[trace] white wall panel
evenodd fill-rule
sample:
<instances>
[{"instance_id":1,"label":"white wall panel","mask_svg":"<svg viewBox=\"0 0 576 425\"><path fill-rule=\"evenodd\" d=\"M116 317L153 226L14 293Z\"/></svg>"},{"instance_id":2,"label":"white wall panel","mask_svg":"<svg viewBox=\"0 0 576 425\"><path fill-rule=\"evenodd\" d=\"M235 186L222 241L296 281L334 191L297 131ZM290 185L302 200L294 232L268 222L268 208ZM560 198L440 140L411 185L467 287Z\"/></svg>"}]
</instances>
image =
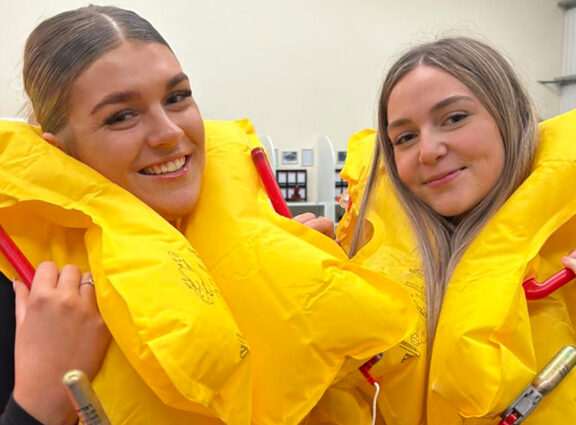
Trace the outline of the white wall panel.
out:
<instances>
[{"instance_id":1,"label":"white wall panel","mask_svg":"<svg viewBox=\"0 0 576 425\"><path fill-rule=\"evenodd\" d=\"M564 53L563 76L571 76L576 75L576 7L565 11ZM576 108L576 84L569 84L571 85L566 85L561 88L561 112L565 112Z\"/></svg>"}]
</instances>

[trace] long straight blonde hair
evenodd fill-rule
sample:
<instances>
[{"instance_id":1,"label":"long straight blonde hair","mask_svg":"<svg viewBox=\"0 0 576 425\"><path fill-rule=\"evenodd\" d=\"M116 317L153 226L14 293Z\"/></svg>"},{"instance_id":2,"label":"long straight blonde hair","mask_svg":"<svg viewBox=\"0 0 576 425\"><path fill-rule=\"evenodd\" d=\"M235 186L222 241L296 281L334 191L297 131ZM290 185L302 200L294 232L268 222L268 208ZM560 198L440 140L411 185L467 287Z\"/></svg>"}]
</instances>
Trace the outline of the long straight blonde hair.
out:
<instances>
[{"instance_id":1,"label":"long straight blonde hair","mask_svg":"<svg viewBox=\"0 0 576 425\"><path fill-rule=\"evenodd\" d=\"M443 39L415 47L400 57L390 69L384 81L379 104L378 121L378 140L368 181L362 202L350 252L351 256L355 254L363 242L362 230L382 158L388 176L411 224L418 246L426 289L428 345L430 354L446 288L454 270L466 249L487 222L525 179L529 173L538 139L537 118L534 106L523 85L506 59L492 47L471 38L460 37ZM498 181L485 198L469 211L458 217L448 218L439 215L414 195L400 180L394 159L393 146L387 134L389 97L396 84L410 72L421 65L435 67L451 75L466 85L482 103L496 122L503 140L505 153L504 168Z\"/></svg>"}]
</instances>

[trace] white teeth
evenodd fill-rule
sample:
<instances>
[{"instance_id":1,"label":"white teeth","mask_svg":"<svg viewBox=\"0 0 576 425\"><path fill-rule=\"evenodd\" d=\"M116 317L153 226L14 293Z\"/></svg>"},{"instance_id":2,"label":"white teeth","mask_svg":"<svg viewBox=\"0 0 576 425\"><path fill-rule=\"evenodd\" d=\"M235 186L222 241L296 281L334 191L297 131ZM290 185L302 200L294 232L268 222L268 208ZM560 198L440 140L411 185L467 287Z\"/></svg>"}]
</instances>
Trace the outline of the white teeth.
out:
<instances>
[{"instance_id":1,"label":"white teeth","mask_svg":"<svg viewBox=\"0 0 576 425\"><path fill-rule=\"evenodd\" d=\"M159 165L155 165L150 167L145 168L141 171L145 174L150 175L158 175L173 172L182 168L186 162L185 157L181 157L176 159Z\"/></svg>"}]
</instances>

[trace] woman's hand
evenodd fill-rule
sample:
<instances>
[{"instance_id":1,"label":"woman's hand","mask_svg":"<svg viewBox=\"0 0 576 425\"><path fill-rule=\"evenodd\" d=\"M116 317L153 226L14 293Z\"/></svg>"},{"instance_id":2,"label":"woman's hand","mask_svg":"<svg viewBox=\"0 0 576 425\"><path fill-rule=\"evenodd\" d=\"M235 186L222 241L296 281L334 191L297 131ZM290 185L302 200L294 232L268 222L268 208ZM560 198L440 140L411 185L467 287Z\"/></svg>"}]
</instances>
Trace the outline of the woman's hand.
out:
<instances>
[{"instance_id":1,"label":"woman's hand","mask_svg":"<svg viewBox=\"0 0 576 425\"><path fill-rule=\"evenodd\" d=\"M62 385L62 377L69 369L81 369L91 378L97 373L110 339L109 333L98 311L93 284L83 283L90 280L89 273L82 276L80 270L75 266L68 265L63 267L60 273L54 263L44 262L38 266L30 292L22 282L16 281L14 285L16 300L15 379L14 400L26 411L40 422L47 425L73 424L76 420L75 413Z\"/></svg>"},{"instance_id":2,"label":"woman's hand","mask_svg":"<svg viewBox=\"0 0 576 425\"><path fill-rule=\"evenodd\" d=\"M327 236L334 239L334 225L333 221L328 218L321 216L316 216L312 213L305 213L293 217L293 220L303 224L310 228L314 229Z\"/></svg>"},{"instance_id":3,"label":"woman's hand","mask_svg":"<svg viewBox=\"0 0 576 425\"><path fill-rule=\"evenodd\" d=\"M562 262L564 266L570 269L575 273L576 273L576 250L574 250L567 256L563 257Z\"/></svg>"}]
</instances>

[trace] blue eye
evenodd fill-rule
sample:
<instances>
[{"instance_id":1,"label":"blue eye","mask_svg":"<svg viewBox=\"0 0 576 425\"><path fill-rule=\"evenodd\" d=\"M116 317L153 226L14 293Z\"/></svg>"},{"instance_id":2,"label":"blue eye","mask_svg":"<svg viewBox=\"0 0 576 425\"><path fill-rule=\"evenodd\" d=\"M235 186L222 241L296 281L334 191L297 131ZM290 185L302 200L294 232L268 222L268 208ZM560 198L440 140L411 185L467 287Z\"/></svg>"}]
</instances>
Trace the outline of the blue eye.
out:
<instances>
[{"instance_id":1,"label":"blue eye","mask_svg":"<svg viewBox=\"0 0 576 425\"><path fill-rule=\"evenodd\" d=\"M181 102L186 100L192 96L192 93L190 89L186 89L188 90L183 90L173 93L167 98L166 103L169 104L173 104Z\"/></svg>"}]
</instances>

